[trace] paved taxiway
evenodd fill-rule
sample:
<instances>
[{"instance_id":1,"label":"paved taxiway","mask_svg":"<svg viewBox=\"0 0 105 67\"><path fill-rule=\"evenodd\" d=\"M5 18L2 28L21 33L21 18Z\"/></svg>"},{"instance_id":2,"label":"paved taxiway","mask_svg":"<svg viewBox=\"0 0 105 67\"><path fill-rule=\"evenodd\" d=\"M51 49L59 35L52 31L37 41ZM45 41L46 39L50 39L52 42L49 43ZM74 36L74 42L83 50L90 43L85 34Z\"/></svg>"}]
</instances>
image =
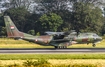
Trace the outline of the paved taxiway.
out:
<instances>
[{"instance_id":1,"label":"paved taxiway","mask_svg":"<svg viewBox=\"0 0 105 67\"><path fill-rule=\"evenodd\" d=\"M2 54L4 54L8 53L6 54L11 53L9 54L16 53L24 53L22 54L27 53L27 54L34 53L40 53L38 54L42 53L46 53L44 54L51 53L105 53L105 48L75 48L61 49L47 48L18 48L20 49L16 48L2 48L1 50L0 48L0 53Z\"/></svg>"}]
</instances>

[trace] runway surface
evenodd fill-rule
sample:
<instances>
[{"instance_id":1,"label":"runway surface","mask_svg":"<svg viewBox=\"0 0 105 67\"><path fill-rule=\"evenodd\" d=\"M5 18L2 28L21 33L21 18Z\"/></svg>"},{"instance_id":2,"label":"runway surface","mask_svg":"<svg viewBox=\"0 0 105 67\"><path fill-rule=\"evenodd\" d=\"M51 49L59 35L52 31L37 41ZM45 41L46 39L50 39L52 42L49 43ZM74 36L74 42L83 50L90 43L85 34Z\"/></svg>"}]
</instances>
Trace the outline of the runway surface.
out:
<instances>
[{"instance_id":1,"label":"runway surface","mask_svg":"<svg viewBox=\"0 0 105 67\"><path fill-rule=\"evenodd\" d=\"M25 54L23 53L27 54L25 53L29 54L32 53L35 54L33 53L39 54L43 54L41 53L45 54L54 53L52 54L61 53L105 53L105 48L73 48L61 49L47 48L18 48L20 49L16 48L4 48L0 49L0 54L10 54L8 53L13 54L21 53Z\"/></svg>"}]
</instances>

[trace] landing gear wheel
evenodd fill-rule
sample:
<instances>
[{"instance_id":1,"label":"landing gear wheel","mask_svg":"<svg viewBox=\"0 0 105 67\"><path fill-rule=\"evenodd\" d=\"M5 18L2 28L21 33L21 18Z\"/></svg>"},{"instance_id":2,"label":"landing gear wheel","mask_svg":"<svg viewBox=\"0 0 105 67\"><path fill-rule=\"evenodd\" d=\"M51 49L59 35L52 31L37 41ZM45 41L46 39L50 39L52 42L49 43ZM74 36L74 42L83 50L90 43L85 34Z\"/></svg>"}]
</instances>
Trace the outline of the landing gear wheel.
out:
<instances>
[{"instance_id":1,"label":"landing gear wheel","mask_svg":"<svg viewBox=\"0 0 105 67\"><path fill-rule=\"evenodd\" d=\"M59 49L63 48L61 47L63 46L58 46Z\"/></svg>"},{"instance_id":2,"label":"landing gear wheel","mask_svg":"<svg viewBox=\"0 0 105 67\"><path fill-rule=\"evenodd\" d=\"M64 49L62 48L66 49L68 47L66 46L54 46L56 50L57 49Z\"/></svg>"},{"instance_id":3,"label":"landing gear wheel","mask_svg":"<svg viewBox=\"0 0 105 67\"><path fill-rule=\"evenodd\" d=\"M91 45L94 47L97 45L95 44Z\"/></svg>"},{"instance_id":4,"label":"landing gear wheel","mask_svg":"<svg viewBox=\"0 0 105 67\"><path fill-rule=\"evenodd\" d=\"M64 46L62 47L66 49L67 47L68 46Z\"/></svg>"},{"instance_id":5,"label":"landing gear wheel","mask_svg":"<svg viewBox=\"0 0 105 67\"><path fill-rule=\"evenodd\" d=\"M89 45L89 43L86 44Z\"/></svg>"},{"instance_id":6,"label":"landing gear wheel","mask_svg":"<svg viewBox=\"0 0 105 67\"><path fill-rule=\"evenodd\" d=\"M58 47L58 46L54 46L56 50Z\"/></svg>"}]
</instances>

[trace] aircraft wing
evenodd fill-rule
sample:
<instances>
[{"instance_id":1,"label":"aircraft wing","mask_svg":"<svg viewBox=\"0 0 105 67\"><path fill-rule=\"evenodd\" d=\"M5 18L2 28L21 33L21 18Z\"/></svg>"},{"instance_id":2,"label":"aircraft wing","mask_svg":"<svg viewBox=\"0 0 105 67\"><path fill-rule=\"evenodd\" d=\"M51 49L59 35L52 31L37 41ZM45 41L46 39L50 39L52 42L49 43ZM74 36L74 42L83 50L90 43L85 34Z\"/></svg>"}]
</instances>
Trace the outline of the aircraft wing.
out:
<instances>
[{"instance_id":1,"label":"aircraft wing","mask_svg":"<svg viewBox=\"0 0 105 67\"><path fill-rule=\"evenodd\" d=\"M52 42L69 42L71 40L67 39L55 39L57 40L52 40Z\"/></svg>"},{"instance_id":2,"label":"aircraft wing","mask_svg":"<svg viewBox=\"0 0 105 67\"><path fill-rule=\"evenodd\" d=\"M50 35L64 35L64 32L51 32L47 31L49 32L45 32L45 34Z\"/></svg>"},{"instance_id":3,"label":"aircraft wing","mask_svg":"<svg viewBox=\"0 0 105 67\"><path fill-rule=\"evenodd\" d=\"M56 36L65 35L63 36L67 35L71 35L74 34L75 35L78 33L73 30L70 31L66 32L53 32L49 31L45 32L45 34L50 35L58 35Z\"/></svg>"}]
</instances>

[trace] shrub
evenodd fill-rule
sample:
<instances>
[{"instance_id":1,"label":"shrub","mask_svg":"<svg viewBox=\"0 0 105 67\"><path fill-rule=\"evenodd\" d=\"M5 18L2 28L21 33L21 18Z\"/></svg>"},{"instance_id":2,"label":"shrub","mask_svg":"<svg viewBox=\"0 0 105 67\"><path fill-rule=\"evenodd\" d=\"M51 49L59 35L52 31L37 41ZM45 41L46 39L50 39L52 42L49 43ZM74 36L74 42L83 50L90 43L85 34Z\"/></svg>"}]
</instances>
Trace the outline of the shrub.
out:
<instances>
[{"instance_id":1,"label":"shrub","mask_svg":"<svg viewBox=\"0 0 105 67\"><path fill-rule=\"evenodd\" d=\"M6 67L22 67L19 64L7 65ZM5 67L5 66L4 66Z\"/></svg>"},{"instance_id":2,"label":"shrub","mask_svg":"<svg viewBox=\"0 0 105 67\"><path fill-rule=\"evenodd\" d=\"M44 59L38 59L38 61L35 61L29 60L23 63L23 66L28 67L50 67L50 63L46 60Z\"/></svg>"},{"instance_id":3,"label":"shrub","mask_svg":"<svg viewBox=\"0 0 105 67\"><path fill-rule=\"evenodd\" d=\"M25 61L27 62L23 62L23 66L28 67L33 65L33 61L29 60Z\"/></svg>"},{"instance_id":4,"label":"shrub","mask_svg":"<svg viewBox=\"0 0 105 67\"><path fill-rule=\"evenodd\" d=\"M105 39L105 33L104 36L101 37L104 39Z\"/></svg>"},{"instance_id":5,"label":"shrub","mask_svg":"<svg viewBox=\"0 0 105 67\"><path fill-rule=\"evenodd\" d=\"M52 67L99 67L97 65L89 64L75 64L67 65L64 64L60 65L56 65Z\"/></svg>"},{"instance_id":6,"label":"shrub","mask_svg":"<svg viewBox=\"0 0 105 67\"><path fill-rule=\"evenodd\" d=\"M72 65L67 66L69 67L97 67L97 65L89 64L74 64Z\"/></svg>"},{"instance_id":7,"label":"shrub","mask_svg":"<svg viewBox=\"0 0 105 67\"><path fill-rule=\"evenodd\" d=\"M35 31L34 30L30 30L29 29L28 34L35 35Z\"/></svg>"}]
</instances>

